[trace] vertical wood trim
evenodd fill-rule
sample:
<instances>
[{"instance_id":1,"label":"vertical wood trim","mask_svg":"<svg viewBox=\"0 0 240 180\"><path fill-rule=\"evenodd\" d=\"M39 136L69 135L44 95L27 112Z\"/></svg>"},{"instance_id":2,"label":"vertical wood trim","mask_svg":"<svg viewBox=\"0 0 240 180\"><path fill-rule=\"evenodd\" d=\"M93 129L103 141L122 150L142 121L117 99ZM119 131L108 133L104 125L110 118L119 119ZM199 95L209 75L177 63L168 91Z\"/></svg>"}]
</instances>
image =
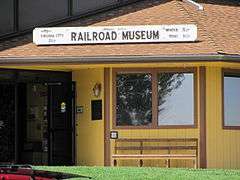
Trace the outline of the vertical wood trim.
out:
<instances>
[{"instance_id":1,"label":"vertical wood trim","mask_svg":"<svg viewBox=\"0 0 240 180\"><path fill-rule=\"evenodd\" d=\"M224 104L225 101L224 98L225 100L224 95L224 79L225 71L223 68L221 71L221 84L222 82L221 86L222 90L221 89L222 101L222 110L221 108L222 112L222 128L224 129L225 116L224 109L225 109Z\"/></svg>"},{"instance_id":2,"label":"vertical wood trim","mask_svg":"<svg viewBox=\"0 0 240 180\"><path fill-rule=\"evenodd\" d=\"M116 112L116 73L117 75L116 69L112 69L112 95L111 93L112 97L112 128L116 129L115 128L117 127Z\"/></svg>"},{"instance_id":3,"label":"vertical wood trim","mask_svg":"<svg viewBox=\"0 0 240 180\"><path fill-rule=\"evenodd\" d=\"M199 74L200 92L200 168L207 168L207 163L206 146L206 68L202 66L199 69Z\"/></svg>"},{"instance_id":4,"label":"vertical wood trim","mask_svg":"<svg viewBox=\"0 0 240 180\"><path fill-rule=\"evenodd\" d=\"M111 165L110 160L110 68L104 68L104 166L109 166Z\"/></svg>"},{"instance_id":5,"label":"vertical wood trim","mask_svg":"<svg viewBox=\"0 0 240 180\"><path fill-rule=\"evenodd\" d=\"M152 108L151 106L152 112L152 127L158 128L158 107L157 109L158 105L158 87L157 70L155 69L151 71L152 77L152 83L151 81L152 85Z\"/></svg>"}]
</instances>

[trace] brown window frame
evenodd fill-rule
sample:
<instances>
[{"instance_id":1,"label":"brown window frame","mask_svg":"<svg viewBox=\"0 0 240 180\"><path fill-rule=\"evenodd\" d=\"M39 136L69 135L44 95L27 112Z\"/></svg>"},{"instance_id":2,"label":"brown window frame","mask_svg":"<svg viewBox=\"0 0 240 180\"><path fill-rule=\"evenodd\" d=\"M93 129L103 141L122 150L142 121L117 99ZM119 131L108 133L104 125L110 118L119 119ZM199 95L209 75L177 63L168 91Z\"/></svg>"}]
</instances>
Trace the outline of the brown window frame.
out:
<instances>
[{"instance_id":1,"label":"brown window frame","mask_svg":"<svg viewBox=\"0 0 240 180\"><path fill-rule=\"evenodd\" d=\"M198 98L198 83L197 78L198 80L197 68L195 67L190 67L188 68L113 68L112 71L112 96L113 100L112 101L113 105L112 112L113 122L112 120L113 125L113 129L178 129L193 128L197 128ZM158 104L157 95L158 97L157 90L157 74L162 72L166 72L165 73L171 72L180 73L193 73L194 77L193 78L194 83L193 87L194 93L193 97L194 101L194 123L189 125L158 125L158 113L157 108ZM151 74L152 78L152 120L150 125L134 126L117 126L116 123L116 77L117 73L147 73Z\"/></svg>"},{"instance_id":2,"label":"brown window frame","mask_svg":"<svg viewBox=\"0 0 240 180\"><path fill-rule=\"evenodd\" d=\"M240 79L240 70L238 69L229 69L223 68L222 71L222 129L231 130L231 129L234 130L240 130L240 125L238 126L226 126L224 122L225 122L225 115L224 117L225 113L223 112L225 112L224 103L224 79L225 75L229 76L229 77L233 76L234 77L239 76Z\"/></svg>"}]
</instances>

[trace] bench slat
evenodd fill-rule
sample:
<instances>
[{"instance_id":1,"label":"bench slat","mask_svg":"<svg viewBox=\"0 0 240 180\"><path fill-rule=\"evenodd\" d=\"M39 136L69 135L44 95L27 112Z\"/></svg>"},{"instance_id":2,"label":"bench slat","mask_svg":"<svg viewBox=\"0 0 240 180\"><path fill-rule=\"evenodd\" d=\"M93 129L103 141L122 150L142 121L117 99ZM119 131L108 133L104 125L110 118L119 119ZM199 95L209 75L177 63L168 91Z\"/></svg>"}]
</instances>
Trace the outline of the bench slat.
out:
<instances>
[{"instance_id":1,"label":"bench slat","mask_svg":"<svg viewBox=\"0 0 240 180\"><path fill-rule=\"evenodd\" d=\"M180 138L166 138L150 139L139 139L135 138L137 139L119 138L121 139L116 139L115 142L196 142L199 140L196 138L188 138L184 139Z\"/></svg>"},{"instance_id":2,"label":"bench slat","mask_svg":"<svg viewBox=\"0 0 240 180\"><path fill-rule=\"evenodd\" d=\"M114 150L196 150L197 148L197 146L141 146L143 147L139 146L119 146L114 148L116 149Z\"/></svg>"},{"instance_id":3,"label":"bench slat","mask_svg":"<svg viewBox=\"0 0 240 180\"><path fill-rule=\"evenodd\" d=\"M196 159L197 156L193 154L192 155L188 154L126 154L122 155L114 154L112 156L113 159Z\"/></svg>"}]
</instances>

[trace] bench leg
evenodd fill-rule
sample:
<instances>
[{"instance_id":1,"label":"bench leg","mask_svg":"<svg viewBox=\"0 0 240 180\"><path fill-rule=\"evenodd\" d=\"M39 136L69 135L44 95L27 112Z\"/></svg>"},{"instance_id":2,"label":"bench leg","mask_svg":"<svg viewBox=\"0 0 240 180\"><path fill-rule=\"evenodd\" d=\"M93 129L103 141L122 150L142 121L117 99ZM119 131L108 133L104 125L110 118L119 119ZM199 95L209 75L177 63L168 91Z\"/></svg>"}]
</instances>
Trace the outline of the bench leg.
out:
<instances>
[{"instance_id":1,"label":"bench leg","mask_svg":"<svg viewBox=\"0 0 240 180\"><path fill-rule=\"evenodd\" d=\"M197 169L197 160L195 159L193 160L194 166L194 168Z\"/></svg>"},{"instance_id":2,"label":"bench leg","mask_svg":"<svg viewBox=\"0 0 240 180\"><path fill-rule=\"evenodd\" d=\"M167 168L171 167L170 166L170 160L169 159L165 160L166 169Z\"/></svg>"},{"instance_id":3,"label":"bench leg","mask_svg":"<svg viewBox=\"0 0 240 180\"><path fill-rule=\"evenodd\" d=\"M144 166L143 165L143 161L144 160L140 159L139 164L140 167Z\"/></svg>"},{"instance_id":4,"label":"bench leg","mask_svg":"<svg viewBox=\"0 0 240 180\"><path fill-rule=\"evenodd\" d=\"M115 158L113 161L113 166L117 166L117 160Z\"/></svg>"}]
</instances>

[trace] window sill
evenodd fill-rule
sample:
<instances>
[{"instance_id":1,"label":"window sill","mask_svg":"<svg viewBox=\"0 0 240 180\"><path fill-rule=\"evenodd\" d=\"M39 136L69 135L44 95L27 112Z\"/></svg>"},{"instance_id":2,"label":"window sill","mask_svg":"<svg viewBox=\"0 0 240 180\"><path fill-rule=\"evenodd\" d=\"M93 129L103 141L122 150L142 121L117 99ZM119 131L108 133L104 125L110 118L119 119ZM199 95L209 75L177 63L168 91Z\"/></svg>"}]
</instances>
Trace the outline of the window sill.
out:
<instances>
[{"instance_id":1,"label":"window sill","mask_svg":"<svg viewBox=\"0 0 240 180\"><path fill-rule=\"evenodd\" d=\"M132 129L193 129L197 128L197 125L167 125L155 126L152 125L148 126L113 126L112 130L113 128L113 130L116 129L127 129L125 130ZM239 128L240 130L240 127Z\"/></svg>"},{"instance_id":2,"label":"window sill","mask_svg":"<svg viewBox=\"0 0 240 180\"><path fill-rule=\"evenodd\" d=\"M223 130L240 130L240 126L223 126Z\"/></svg>"}]
</instances>

